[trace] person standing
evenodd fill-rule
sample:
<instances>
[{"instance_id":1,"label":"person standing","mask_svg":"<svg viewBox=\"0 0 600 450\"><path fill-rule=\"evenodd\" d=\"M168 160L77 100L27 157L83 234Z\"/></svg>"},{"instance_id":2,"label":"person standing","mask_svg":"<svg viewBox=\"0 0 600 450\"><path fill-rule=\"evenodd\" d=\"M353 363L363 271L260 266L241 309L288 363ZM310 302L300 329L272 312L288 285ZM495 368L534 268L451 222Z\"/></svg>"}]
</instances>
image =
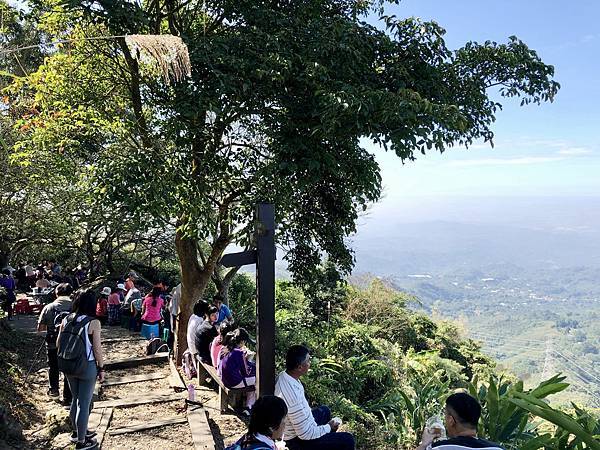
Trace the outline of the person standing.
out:
<instances>
[{"instance_id":1,"label":"person standing","mask_svg":"<svg viewBox=\"0 0 600 450\"><path fill-rule=\"evenodd\" d=\"M57 296L55 300L44 307L41 312L38 320L37 329L38 332L46 332L47 359L49 368L48 374L49 378L49 386L48 395L53 398L59 398L59 374L56 343L61 319L70 312L72 304L71 297L73 290L71 285L67 283L62 283L57 286L55 291ZM65 375L63 385L63 404L67 405L71 403L71 392Z\"/></svg>"},{"instance_id":2,"label":"person standing","mask_svg":"<svg viewBox=\"0 0 600 450\"><path fill-rule=\"evenodd\" d=\"M161 295L161 291L160 287L155 286L152 290L144 299L142 303L141 318L143 324L152 325L159 324L162 318L161 314L161 310L164 305L164 301Z\"/></svg>"},{"instance_id":3,"label":"person standing","mask_svg":"<svg viewBox=\"0 0 600 450\"><path fill-rule=\"evenodd\" d=\"M141 299L142 297L141 292L137 289L135 285L135 281L133 277L128 277L124 284L125 296L123 301L121 313L126 316L131 316L131 312L132 302L136 299Z\"/></svg>"},{"instance_id":4,"label":"person standing","mask_svg":"<svg viewBox=\"0 0 600 450\"><path fill-rule=\"evenodd\" d=\"M70 410L70 420L74 431L71 436L71 441L76 443L75 449L92 449L97 448L97 442L93 437L96 433L91 433L87 430L91 403L96 380L104 382L103 356L101 342L101 325L99 320L95 319L96 297L92 290L86 290L79 293L72 305L72 313L61 322L57 343L59 358L64 357L64 361L69 361L67 357L77 356L77 360L84 364L73 369L75 373L66 371L69 384L72 394L72 400ZM85 343L82 347L83 355L72 355L73 344L78 342L80 335L84 337Z\"/></svg>"},{"instance_id":5,"label":"person standing","mask_svg":"<svg viewBox=\"0 0 600 450\"><path fill-rule=\"evenodd\" d=\"M108 317L108 297L111 293L110 287L104 287L97 301L96 310L95 314L98 319L103 325L106 324Z\"/></svg>"},{"instance_id":6,"label":"person standing","mask_svg":"<svg viewBox=\"0 0 600 450\"><path fill-rule=\"evenodd\" d=\"M25 270L28 284L29 288L31 288L35 286L36 280L36 273L31 261L28 261L26 265L25 266Z\"/></svg>"},{"instance_id":7,"label":"person standing","mask_svg":"<svg viewBox=\"0 0 600 450\"><path fill-rule=\"evenodd\" d=\"M171 298L168 306L170 317L170 328L171 328L168 341L167 342L169 348L174 349L174 337L177 330L178 325L177 323L179 311L179 303L181 296L181 290L182 286L180 282L171 292Z\"/></svg>"},{"instance_id":8,"label":"person standing","mask_svg":"<svg viewBox=\"0 0 600 450\"><path fill-rule=\"evenodd\" d=\"M108 325L118 325L120 322L120 314L121 304L119 295L116 289L104 288L112 291L108 297Z\"/></svg>"},{"instance_id":9,"label":"person standing","mask_svg":"<svg viewBox=\"0 0 600 450\"><path fill-rule=\"evenodd\" d=\"M2 270L2 277L0 277L0 287L2 287L6 290L5 299L2 305L2 309L7 313L8 319L11 322L13 311L12 305L16 300L15 290L16 288L16 283L11 273L10 269L6 268Z\"/></svg>"}]
</instances>

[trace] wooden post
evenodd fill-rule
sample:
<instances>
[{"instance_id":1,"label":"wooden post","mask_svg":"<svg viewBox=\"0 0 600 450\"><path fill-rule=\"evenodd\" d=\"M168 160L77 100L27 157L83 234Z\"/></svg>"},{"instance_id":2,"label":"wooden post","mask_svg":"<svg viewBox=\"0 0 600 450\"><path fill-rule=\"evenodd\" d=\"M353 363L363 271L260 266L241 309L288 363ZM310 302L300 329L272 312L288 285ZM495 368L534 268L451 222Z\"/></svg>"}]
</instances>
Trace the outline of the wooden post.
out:
<instances>
[{"instance_id":1,"label":"wooden post","mask_svg":"<svg viewBox=\"0 0 600 450\"><path fill-rule=\"evenodd\" d=\"M273 395L275 386L275 261L276 255L274 235L275 231L275 213L273 204L258 204L255 213L257 250L252 250L224 255L219 262L225 267L231 267L256 264L256 275L257 297L256 308L257 326L257 396Z\"/></svg>"},{"instance_id":2,"label":"wooden post","mask_svg":"<svg viewBox=\"0 0 600 450\"><path fill-rule=\"evenodd\" d=\"M256 264L257 308L257 396L273 395L275 386L275 259L276 255L274 238L275 230L275 213L273 204L259 204L256 208L257 259Z\"/></svg>"}]
</instances>

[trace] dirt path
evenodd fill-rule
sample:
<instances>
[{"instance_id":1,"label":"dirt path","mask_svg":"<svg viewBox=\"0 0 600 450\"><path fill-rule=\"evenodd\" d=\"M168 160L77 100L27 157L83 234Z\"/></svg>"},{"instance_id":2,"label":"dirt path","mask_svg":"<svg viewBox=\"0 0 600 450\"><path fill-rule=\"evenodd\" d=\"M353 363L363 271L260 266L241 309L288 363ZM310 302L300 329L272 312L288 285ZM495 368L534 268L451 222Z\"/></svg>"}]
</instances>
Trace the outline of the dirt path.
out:
<instances>
[{"instance_id":1,"label":"dirt path","mask_svg":"<svg viewBox=\"0 0 600 450\"><path fill-rule=\"evenodd\" d=\"M122 369L107 370L105 386L98 386L98 395L93 413L90 419L90 429L105 430L101 449L146 450L157 448L179 450L195 448L190 427L187 421L186 391L175 394L174 383L168 361ZM74 445L69 442L70 426L68 419L68 408L47 397L48 382L45 346L35 357L34 353L43 342L42 336L35 333L36 316L22 316L10 323L14 329L10 335L17 342L27 340L27 344L14 349L21 359L21 372L26 372L25 366L33 367L27 383L18 385L21 401L26 398L30 410L24 411L18 419L23 425L23 435L26 440L10 447L26 450L41 449L73 449ZM216 390L198 386L196 380L185 380L183 386L192 383L196 390L196 401L203 404L203 409L215 443L215 449L220 450L234 442L245 432L247 424L241 417L232 412L221 414ZM118 327L103 327L102 336L106 362L144 356L146 341L139 339L139 335ZM112 407L102 407L102 402L131 398L143 398L162 394L172 396L168 401ZM125 428L138 425L169 419L175 423L146 430L117 434ZM150 376L152 380L129 382L125 381Z\"/></svg>"}]
</instances>

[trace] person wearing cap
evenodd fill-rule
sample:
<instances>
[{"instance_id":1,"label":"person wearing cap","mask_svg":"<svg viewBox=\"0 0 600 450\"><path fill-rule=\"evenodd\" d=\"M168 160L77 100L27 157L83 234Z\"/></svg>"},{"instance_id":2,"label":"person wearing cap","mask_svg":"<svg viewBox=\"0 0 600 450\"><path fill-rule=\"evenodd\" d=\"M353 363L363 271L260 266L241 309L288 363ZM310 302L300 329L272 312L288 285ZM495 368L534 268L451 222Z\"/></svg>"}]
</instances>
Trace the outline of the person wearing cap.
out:
<instances>
[{"instance_id":1,"label":"person wearing cap","mask_svg":"<svg viewBox=\"0 0 600 450\"><path fill-rule=\"evenodd\" d=\"M470 395L463 392L450 395L447 399L444 410L446 431L448 438L434 441L440 437L440 431L424 430L421 441L416 450L428 450L437 448L446 450L465 450L475 448L489 450L505 450L500 445L480 438L477 435L478 422L481 414L481 407L478 401Z\"/></svg>"},{"instance_id":2,"label":"person wearing cap","mask_svg":"<svg viewBox=\"0 0 600 450\"><path fill-rule=\"evenodd\" d=\"M229 322L233 322L233 317L231 312L228 306L223 303L224 297L220 294L216 294L214 297L214 304L218 311L218 315L217 320L214 325L217 326L223 322L224 320L228 320Z\"/></svg>"},{"instance_id":3,"label":"person wearing cap","mask_svg":"<svg viewBox=\"0 0 600 450\"><path fill-rule=\"evenodd\" d=\"M116 288L103 288L108 291L106 292L110 291L107 302L108 304L108 325L118 325L120 322L120 314L121 304L119 295Z\"/></svg>"},{"instance_id":4,"label":"person wearing cap","mask_svg":"<svg viewBox=\"0 0 600 450\"><path fill-rule=\"evenodd\" d=\"M123 283L118 283L116 286L117 292L118 293L120 302L123 302L125 298L125 284Z\"/></svg>"},{"instance_id":5,"label":"person wearing cap","mask_svg":"<svg viewBox=\"0 0 600 450\"><path fill-rule=\"evenodd\" d=\"M96 310L96 317L102 325L106 324L108 316L108 297L111 293L110 287L104 287L102 290L100 295L97 301Z\"/></svg>"}]
</instances>

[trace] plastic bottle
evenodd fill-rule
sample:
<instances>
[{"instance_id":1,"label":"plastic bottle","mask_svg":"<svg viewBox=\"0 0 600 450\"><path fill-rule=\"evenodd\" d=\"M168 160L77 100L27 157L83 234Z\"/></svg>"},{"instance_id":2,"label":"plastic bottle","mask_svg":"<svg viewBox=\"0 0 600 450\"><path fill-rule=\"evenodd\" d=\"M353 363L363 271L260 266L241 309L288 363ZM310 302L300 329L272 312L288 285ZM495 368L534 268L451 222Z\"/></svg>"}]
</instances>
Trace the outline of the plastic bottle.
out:
<instances>
[{"instance_id":1,"label":"plastic bottle","mask_svg":"<svg viewBox=\"0 0 600 450\"><path fill-rule=\"evenodd\" d=\"M189 384L188 385L188 399L191 401L195 401L195 386L191 383Z\"/></svg>"}]
</instances>

